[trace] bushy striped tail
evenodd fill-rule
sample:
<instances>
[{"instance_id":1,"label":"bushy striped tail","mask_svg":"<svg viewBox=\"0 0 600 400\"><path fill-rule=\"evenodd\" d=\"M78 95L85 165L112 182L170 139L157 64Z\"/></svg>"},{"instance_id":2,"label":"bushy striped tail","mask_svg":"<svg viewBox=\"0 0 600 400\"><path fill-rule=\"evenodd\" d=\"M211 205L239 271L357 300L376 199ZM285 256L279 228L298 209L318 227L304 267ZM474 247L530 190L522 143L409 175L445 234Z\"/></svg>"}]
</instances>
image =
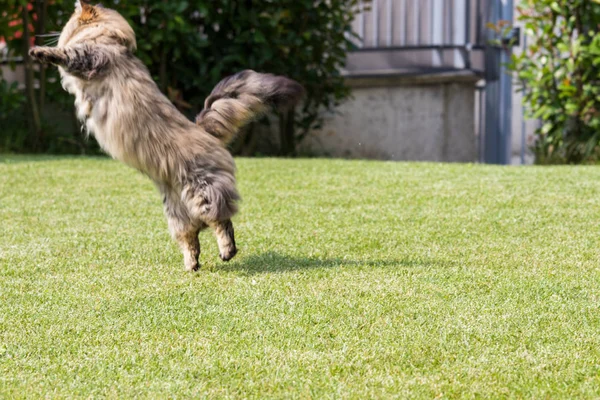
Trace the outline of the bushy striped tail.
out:
<instances>
[{"instance_id":1,"label":"bushy striped tail","mask_svg":"<svg viewBox=\"0 0 600 400\"><path fill-rule=\"evenodd\" d=\"M297 82L285 77L259 73L251 70L246 70L226 78L219 82L205 102L204 109L196 118L196 123L212 135L218 138L225 144L231 142L242 127L263 115L271 108L282 111L290 108L299 102L305 92L303 87Z\"/></svg>"}]
</instances>

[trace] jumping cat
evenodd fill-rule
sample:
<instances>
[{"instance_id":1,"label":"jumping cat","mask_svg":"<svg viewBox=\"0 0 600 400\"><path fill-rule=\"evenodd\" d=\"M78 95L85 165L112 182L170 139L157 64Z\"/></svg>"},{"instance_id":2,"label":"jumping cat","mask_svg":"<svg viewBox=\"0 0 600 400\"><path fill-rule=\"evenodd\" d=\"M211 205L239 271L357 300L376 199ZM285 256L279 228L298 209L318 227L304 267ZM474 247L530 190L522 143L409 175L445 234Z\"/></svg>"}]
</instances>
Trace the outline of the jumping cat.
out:
<instances>
[{"instance_id":1,"label":"jumping cat","mask_svg":"<svg viewBox=\"0 0 600 400\"><path fill-rule=\"evenodd\" d=\"M221 81L205 101L204 109L197 117L195 123L187 119L161 92L145 66L134 55L136 48L135 33L126 20L117 12L99 5L94 6L82 1L77 1L75 11L60 34L57 47L33 47L28 54L41 63L58 65L64 89L75 96L75 104L78 117L89 133L95 136L102 149L113 157L140 171L153 180L163 197L164 208L170 232L182 249L186 269L192 272L199 269L200 246L198 236L201 230L210 227L215 231L221 259L228 262L237 252L231 218L237 211L238 194L235 184L235 163L226 146L243 126L265 113L272 107L282 110L292 107L303 97L304 89L300 84L288 78L246 70Z\"/></svg>"}]
</instances>

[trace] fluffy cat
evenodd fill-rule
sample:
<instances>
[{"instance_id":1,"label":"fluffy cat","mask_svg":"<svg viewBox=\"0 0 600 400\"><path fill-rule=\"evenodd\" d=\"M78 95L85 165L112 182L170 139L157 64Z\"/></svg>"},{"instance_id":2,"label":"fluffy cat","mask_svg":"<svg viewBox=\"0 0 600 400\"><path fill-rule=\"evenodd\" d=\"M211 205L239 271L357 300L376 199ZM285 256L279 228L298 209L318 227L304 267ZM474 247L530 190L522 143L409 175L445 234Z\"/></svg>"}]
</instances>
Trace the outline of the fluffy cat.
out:
<instances>
[{"instance_id":1,"label":"fluffy cat","mask_svg":"<svg viewBox=\"0 0 600 400\"><path fill-rule=\"evenodd\" d=\"M237 252L231 218L237 211L236 203L240 198L235 186L235 163L226 146L243 126L272 108L285 109L297 103L305 93L301 85L287 78L246 70L221 81L206 100L203 110L194 123L181 114L161 92L140 60L134 56L136 40L134 31L124 18L114 10L77 1L76 10L63 29L56 47L33 47L29 55L41 63L53 64L59 67L64 89L74 95L78 118L108 154L145 174L153 180L163 196L164 208L170 232L182 249L186 269L192 271L199 269L200 246L198 236L200 230L210 227L215 231L221 259L229 261Z\"/></svg>"}]
</instances>

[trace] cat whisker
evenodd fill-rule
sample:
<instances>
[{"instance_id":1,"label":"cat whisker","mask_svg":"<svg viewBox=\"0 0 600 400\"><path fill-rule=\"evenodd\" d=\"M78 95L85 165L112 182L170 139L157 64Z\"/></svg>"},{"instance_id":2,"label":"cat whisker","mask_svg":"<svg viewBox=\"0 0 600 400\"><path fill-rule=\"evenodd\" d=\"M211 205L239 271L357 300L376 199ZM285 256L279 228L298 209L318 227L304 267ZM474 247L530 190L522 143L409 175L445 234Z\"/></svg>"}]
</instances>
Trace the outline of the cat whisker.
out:
<instances>
[{"instance_id":1,"label":"cat whisker","mask_svg":"<svg viewBox=\"0 0 600 400\"><path fill-rule=\"evenodd\" d=\"M34 35L37 37L43 37L41 38L48 37L58 37L60 36L60 32L49 32L51 33L41 34Z\"/></svg>"}]
</instances>

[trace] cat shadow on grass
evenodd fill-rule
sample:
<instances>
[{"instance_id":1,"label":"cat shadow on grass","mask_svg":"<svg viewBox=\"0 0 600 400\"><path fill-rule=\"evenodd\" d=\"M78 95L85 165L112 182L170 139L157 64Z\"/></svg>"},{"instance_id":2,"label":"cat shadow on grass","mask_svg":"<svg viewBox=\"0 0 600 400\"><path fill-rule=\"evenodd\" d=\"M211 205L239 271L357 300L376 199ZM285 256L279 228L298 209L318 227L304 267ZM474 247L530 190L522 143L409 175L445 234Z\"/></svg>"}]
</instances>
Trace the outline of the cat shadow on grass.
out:
<instances>
[{"instance_id":1,"label":"cat shadow on grass","mask_svg":"<svg viewBox=\"0 0 600 400\"><path fill-rule=\"evenodd\" d=\"M355 260L339 258L327 258L297 257L280 254L276 252L268 252L261 254L251 255L246 257L242 257L226 264L220 264L215 267L215 270L224 271L233 271L244 272L250 275L269 273L282 273L314 269L346 268L367 267L377 268L384 267L397 268L416 267L431 267L446 268L452 266L452 263L447 261L416 259L379 260L375 259L359 260Z\"/></svg>"}]
</instances>

